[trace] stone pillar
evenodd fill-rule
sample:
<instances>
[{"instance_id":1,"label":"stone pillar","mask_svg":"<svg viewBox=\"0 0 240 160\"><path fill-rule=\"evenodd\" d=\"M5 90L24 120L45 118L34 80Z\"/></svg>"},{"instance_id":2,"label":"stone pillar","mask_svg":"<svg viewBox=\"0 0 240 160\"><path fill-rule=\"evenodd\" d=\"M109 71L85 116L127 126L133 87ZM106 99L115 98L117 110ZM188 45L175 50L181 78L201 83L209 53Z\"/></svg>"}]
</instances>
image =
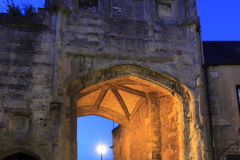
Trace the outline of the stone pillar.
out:
<instances>
[{"instance_id":1,"label":"stone pillar","mask_svg":"<svg viewBox=\"0 0 240 160\"><path fill-rule=\"evenodd\" d=\"M148 95L149 96L148 101L149 108L150 112L151 124L150 128L151 134L150 132L151 138L150 142L151 144L151 148L152 150L149 156L149 159L154 160L161 160L161 129L160 112L160 103L158 99L158 95L157 92L149 92Z\"/></svg>"}]
</instances>

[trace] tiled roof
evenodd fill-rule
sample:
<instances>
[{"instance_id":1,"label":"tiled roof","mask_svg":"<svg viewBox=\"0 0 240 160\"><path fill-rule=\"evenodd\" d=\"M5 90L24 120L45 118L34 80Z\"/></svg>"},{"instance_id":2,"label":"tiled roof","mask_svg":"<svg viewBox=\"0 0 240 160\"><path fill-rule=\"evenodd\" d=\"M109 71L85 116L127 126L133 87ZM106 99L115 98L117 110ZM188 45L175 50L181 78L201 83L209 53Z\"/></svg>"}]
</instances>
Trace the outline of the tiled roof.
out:
<instances>
[{"instance_id":1,"label":"tiled roof","mask_svg":"<svg viewBox=\"0 0 240 160\"><path fill-rule=\"evenodd\" d=\"M203 48L205 60L206 63L211 64L240 64L240 41L203 41Z\"/></svg>"}]
</instances>

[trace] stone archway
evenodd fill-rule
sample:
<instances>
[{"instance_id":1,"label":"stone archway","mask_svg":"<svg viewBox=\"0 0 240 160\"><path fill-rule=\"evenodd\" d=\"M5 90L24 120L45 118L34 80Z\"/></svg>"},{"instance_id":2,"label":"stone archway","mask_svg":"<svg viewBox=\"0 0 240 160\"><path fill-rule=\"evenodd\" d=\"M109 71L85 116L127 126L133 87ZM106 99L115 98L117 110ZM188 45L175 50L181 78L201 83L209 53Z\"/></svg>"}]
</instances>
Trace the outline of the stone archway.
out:
<instances>
[{"instance_id":1,"label":"stone archway","mask_svg":"<svg viewBox=\"0 0 240 160\"><path fill-rule=\"evenodd\" d=\"M37 155L33 153L23 149L17 148L19 149L14 149L6 152L0 155L0 159L3 160L41 160Z\"/></svg>"},{"instance_id":2,"label":"stone archway","mask_svg":"<svg viewBox=\"0 0 240 160\"><path fill-rule=\"evenodd\" d=\"M158 159L162 156L162 159L178 159L182 160L187 158L186 152L190 143L184 139L189 137L187 130L187 118L185 113L189 108L191 97L188 90L176 80L165 75L139 66L131 65L121 65L98 71L95 71L89 74L80 76L78 75L72 76L73 80L69 83L67 92L69 96L69 104L68 109L70 114L69 119L70 123L69 128L72 132L68 134L75 135L76 121L76 117L88 115L98 115L115 121L122 125L125 129L119 129L122 131L114 131L118 134L121 133L119 137L124 136L123 140L115 140L116 146L119 144L125 143L124 147L117 147L123 152L120 156L124 155L122 158L129 159L138 159L140 155L144 155L148 159ZM76 154L76 147L72 145L71 154ZM70 144L76 142L76 138L73 137L69 143ZM135 124L141 121L137 128ZM114 158L119 157L117 152ZM135 143L127 143L131 141ZM142 141L144 143L137 144ZM137 138L138 135L142 135L141 136ZM141 150L144 146L146 148ZM140 129L145 127L145 129Z\"/></svg>"},{"instance_id":3,"label":"stone archway","mask_svg":"<svg viewBox=\"0 0 240 160\"><path fill-rule=\"evenodd\" d=\"M104 117L117 122L122 125L113 131L114 142L113 146L115 160L128 159L159 159L160 157L165 160L170 159L179 159L179 142L181 138L178 129L180 129L179 124L180 123L178 116L180 108L179 98L173 96L172 93L156 85L132 76L126 76L105 81L98 85L94 85L83 90L77 95L77 116L96 115Z\"/></svg>"}]
</instances>

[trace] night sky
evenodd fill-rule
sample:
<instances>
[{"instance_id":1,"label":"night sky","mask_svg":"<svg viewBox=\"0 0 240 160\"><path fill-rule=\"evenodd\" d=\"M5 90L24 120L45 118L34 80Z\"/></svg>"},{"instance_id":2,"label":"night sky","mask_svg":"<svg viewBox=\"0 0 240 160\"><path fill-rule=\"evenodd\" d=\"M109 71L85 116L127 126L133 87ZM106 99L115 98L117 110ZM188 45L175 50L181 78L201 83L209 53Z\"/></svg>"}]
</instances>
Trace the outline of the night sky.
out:
<instances>
[{"instance_id":1,"label":"night sky","mask_svg":"<svg viewBox=\"0 0 240 160\"><path fill-rule=\"evenodd\" d=\"M240 0L198 0L198 5L201 25L202 31L202 39L205 41L209 40L214 41L229 41L227 40L236 41L240 41ZM77 132L78 144L78 160L93 160L100 159L100 155L97 151L98 145L103 144L107 147L107 152L103 156L103 160L112 160L112 150L109 148L112 144L112 137L111 132L113 128L113 122L107 119L95 116L87 116L78 118L78 128ZM21 0L24 2L29 2L35 6L42 8L44 4L45 0ZM1 0L0 0L1 4L3 4ZM118 125L115 123L115 127Z\"/></svg>"}]
</instances>

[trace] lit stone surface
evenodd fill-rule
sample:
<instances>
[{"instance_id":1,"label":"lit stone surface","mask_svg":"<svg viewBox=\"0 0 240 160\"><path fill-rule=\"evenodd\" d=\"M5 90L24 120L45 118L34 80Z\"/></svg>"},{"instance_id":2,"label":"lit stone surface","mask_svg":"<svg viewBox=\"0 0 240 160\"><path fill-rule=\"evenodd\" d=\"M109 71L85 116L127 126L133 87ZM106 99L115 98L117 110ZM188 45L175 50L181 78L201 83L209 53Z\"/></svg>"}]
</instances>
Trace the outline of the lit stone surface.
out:
<instances>
[{"instance_id":1,"label":"lit stone surface","mask_svg":"<svg viewBox=\"0 0 240 160\"><path fill-rule=\"evenodd\" d=\"M135 105L137 105L140 100L141 102L141 97L139 96L135 96L137 95L132 94L119 90L119 92L122 98L125 103L130 114L130 116L132 112L135 107L138 107Z\"/></svg>"},{"instance_id":2,"label":"lit stone surface","mask_svg":"<svg viewBox=\"0 0 240 160\"><path fill-rule=\"evenodd\" d=\"M114 94L111 90L108 90L103 100L102 99L102 103L99 105L101 106L112 110L123 115L125 115L124 111L121 105L118 100Z\"/></svg>"},{"instance_id":3,"label":"lit stone surface","mask_svg":"<svg viewBox=\"0 0 240 160\"><path fill-rule=\"evenodd\" d=\"M101 91L101 89L98 90L93 92L92 92L84 96L78 100L77 106L93 105L94 105Z\"/></svg>"}]
</instances>

